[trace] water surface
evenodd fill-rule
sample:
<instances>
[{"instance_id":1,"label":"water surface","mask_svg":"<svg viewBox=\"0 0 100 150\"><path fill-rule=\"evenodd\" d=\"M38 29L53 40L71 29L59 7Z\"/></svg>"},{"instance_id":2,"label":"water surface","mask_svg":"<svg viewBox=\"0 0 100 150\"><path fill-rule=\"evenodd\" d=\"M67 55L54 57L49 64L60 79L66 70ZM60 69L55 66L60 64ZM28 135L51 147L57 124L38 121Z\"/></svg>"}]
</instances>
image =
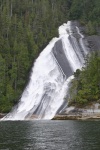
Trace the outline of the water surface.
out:
<instances>
[{"instance_id":1,"label":"water surface","mask_svg":"<svg viewBox=\"0 0 100 150\"><path fill-rule=\"evenodd\" d=\"M0 124L0 150L100 150L100 121L1 121Z\"/></svg>"}]
</instances>

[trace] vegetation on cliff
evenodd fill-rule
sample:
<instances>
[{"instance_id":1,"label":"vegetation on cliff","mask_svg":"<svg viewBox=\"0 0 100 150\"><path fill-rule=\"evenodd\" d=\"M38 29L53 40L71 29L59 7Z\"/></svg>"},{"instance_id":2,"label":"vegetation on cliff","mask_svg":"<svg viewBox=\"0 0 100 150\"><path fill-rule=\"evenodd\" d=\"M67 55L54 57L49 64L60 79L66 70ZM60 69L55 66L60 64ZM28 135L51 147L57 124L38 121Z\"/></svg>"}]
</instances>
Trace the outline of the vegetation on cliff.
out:
<instances>
[{"instance_id":1,"label":"vegetation on cliff","mask_svg":"<svg viewBox=\"0 0 100 150\"><path fill-rule=\"evenodd\" d=\"M81 105L86 104L90 102L99 100L100 98L100 54L97 52L96 52L92 54L90 58L86 58L85 68L84 66L82 69L83 70L76 70L76 72L74 74L75 78L73 79L72 84L70 91L70 104L72 104Z\"/></svg>"}]
</instances>

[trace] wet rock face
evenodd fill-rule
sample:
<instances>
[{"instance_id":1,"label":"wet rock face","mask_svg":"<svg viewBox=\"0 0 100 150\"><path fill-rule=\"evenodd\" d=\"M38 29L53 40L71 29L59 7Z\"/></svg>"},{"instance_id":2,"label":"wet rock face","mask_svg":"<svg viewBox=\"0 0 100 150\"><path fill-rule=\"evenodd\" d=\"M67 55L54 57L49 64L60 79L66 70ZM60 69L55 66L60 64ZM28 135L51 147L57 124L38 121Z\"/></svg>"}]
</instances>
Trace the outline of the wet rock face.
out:
<instances>
[{"instance_id":1,"label":"wet rock face","mask_svg":"<svg viewBox=\"0 0 100 150\"><path fill-rule=\"evenodd\" d=\"M71 68L68 60L65 55L62 42L61 40L60 40L56 42L54 47L53 50L52 50L55 57L62 70L66 76L67 78L73 74L73 70Z\"/></svg>"},{"instance_id":2,"label":"wet rock face","mask_svg":"<svg viewBox=\"0 0 100 150\"><path fill-rule=\"evenodd\" d=\"M76 34L76 31L75 26L79 27L80 31L84 36L85 34L84 38L87 42L87 46L88 46L90 50L91 51L89 52L94 51L98 50L97 51L99 50L100 52L100 28L98 28L97 33L99 35L90 35L92 36L85 35L86 29L83 25L82 27L78 21L71 21L72 25L73 37L74 35L77 39L79 36L80 35Z\"/></svg>"},{"instance_id":3,"label":"wet rock face","mask_svg":"<svg viewBox=\"0 0 100 150\"><path fill-rule=\"evenodd\" d=\"M83 31L80 26L79 23L80 22L74 21L68 21L68 23L67 24L63 24L62 29L64 26L65 30L60 33L60 37L61 37L55 44L52 50L52 52L54 56L56 59L56 60L64 74L65 74L66 78L67 78L73 74L75 70L82 67L84 63L84 59L86 55L89 51L90 49L89 47L86 39L82 33ZM75 65L78 64L80 65L76 67L75 66L74 68L74 63ZM75 58L75 60L73 65L72 62Z\"/></svg>"},{"instance_id":4,"label":"wet rock face","mask_svg":"<svg viewBox=\"0 0 100 150\"><path fill-rule=\"evenodd\" d=\"M0 118L2 118L7 114L2 113L0 113Z\"/></svg>"},{"instance_id":5,"label":"wet rock face","mask_svg":"<svg viewBox=\"0 0 100 150\"><path fill-rule=\"evenodd\" d=\"M94 35L86 37L87 40L89 44L89 49L90 47L91 51L98 51L99 50L100 52L100 36L96 35Z\"/></svg>"},{"instance_id":6,"label":"wet rock face","mask_svg":"<svg viewBox=\"0 0 100 150\"><path fill-rule=\"evenodd\" d=\"M71 106L65 109L65 111L60 114L54 115L56 116L52 119L54 120L78 120L82 119L80 120L91 119L100 119L100 103L93 103L90 105L88 105L82 108L78 108L74 106Z\"/></svg>"}]
</instances>

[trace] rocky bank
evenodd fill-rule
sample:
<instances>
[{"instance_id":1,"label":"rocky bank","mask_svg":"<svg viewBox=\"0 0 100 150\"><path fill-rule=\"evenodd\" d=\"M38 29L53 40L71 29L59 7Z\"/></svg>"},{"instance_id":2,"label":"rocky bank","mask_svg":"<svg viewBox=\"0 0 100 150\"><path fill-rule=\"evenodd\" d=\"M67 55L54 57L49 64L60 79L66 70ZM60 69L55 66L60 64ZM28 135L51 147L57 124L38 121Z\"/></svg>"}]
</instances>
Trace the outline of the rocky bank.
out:
<instances>
[{"instance_id":1,"label":"rocky bank","mask_svg":"<svg viewBox=\"0 0 100 150\"><path fill-rule=\"evenodd\" d=\"M78 120L93 119L100 119L100 104L98 103L93 103L91 104L86 106L82 108L77 108L76 106L72 106L68 107L62 112L58 114L57 113L53 119L54 120Z\"/></svg>"}]
</instances>

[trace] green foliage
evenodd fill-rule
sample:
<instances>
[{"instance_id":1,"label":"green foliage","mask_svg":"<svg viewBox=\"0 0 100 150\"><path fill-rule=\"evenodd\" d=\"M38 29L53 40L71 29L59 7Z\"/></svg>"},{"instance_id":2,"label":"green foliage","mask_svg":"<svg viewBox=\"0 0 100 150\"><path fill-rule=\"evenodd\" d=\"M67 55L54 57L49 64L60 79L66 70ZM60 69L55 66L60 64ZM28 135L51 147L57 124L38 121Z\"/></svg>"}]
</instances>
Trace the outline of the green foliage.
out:
<instances>
[{"instance_id":1,"label":"green foliage","mask_svg":"<svg viewBox=\"0 0 100 150\"><path fill-rule=\"evenodd\" d=\"M96 20L99 24L100 26L100 16L99 18L100 10L100 1L98 0L93 1L95 0L83 0L85 1L81 0L72 0L71 7L69 11L69 18L77 20L81 19L80 20L88 21L86 22L90 21L94 22Z\"/></svg>"},{"instance_id":2,"label":"green foliage","mask_svg":"<svg viewBox=\"0 0 100 150\"><path fill-rule=\"evenodd\" d=\"M80 20L81 23L85 25L86 25L86 33L90 35L95 34L96 34L96 30L98 26L99 28L100 24L100 1L98 0L72 0L71 6L69 12L69 19L72 20Z\"/></svg>"},{"instance_id":3,"label":"green foliage","mask_svg":"<svg viewBox=\"0 0 100 150\"><path fill-rule=\"evenodd\" d=\"M75 73L74 71L74 75L77 79L78 78L81 72L80 69L77 69Z\"/></svg>"},{"instance_id":4,"label":"green foliage","mask_svg":"<svg viewBox=\"0 0 100 150\"><path fill-rule=\"evenodd\" d=\"M97 53L93 53L91 57L86 59L86 67L81 70L83 71L78 71L78 70L74 73L75 77L75 78L72 83L72 86L70 90L71 98L72 103L81 104L87 103L92 101L96 101L96 100L100 99L100 55L96 52ZM78 72L80 73L77 73ZM77 74L79 75L76 75Z\"/></svg>"}]
</instances>

